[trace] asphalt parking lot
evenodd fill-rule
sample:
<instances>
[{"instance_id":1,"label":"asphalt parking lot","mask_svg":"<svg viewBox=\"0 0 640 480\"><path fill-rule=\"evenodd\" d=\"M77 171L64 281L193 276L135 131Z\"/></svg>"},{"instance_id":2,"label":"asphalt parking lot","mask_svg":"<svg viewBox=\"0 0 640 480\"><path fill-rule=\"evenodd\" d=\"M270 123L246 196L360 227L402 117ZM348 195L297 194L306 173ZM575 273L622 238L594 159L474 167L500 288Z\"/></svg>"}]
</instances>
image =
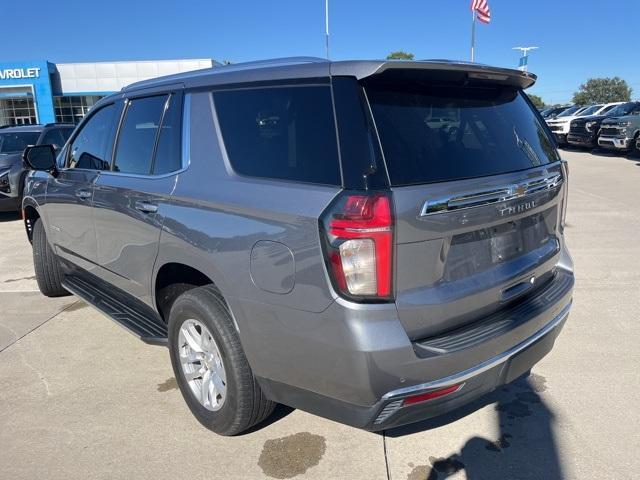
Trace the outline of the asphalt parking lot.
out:
<instances>
[{"instance_id":1,"label":"asphalt parking lot","mask_svg":"<svg viewBox=\"0 0 640 480\"><path fill-rule=\"evenodd\" d=\"M146 345L73 296L49 300L37 292L29 245L18 215L0 214L0 479L152 478L229 478L480 479L631 479L640 477L640 393L637 387L640 372L640 159L567 151L562 154L571 163L567 240L575 261L577 280L572 314L552 353L534 368L533 374L446 418L392 430L379 434L365 432L280 406L272 419L247 434L232 438L219 437L200 426L187 409L177 389L166 349Z\"/></svg>"}]
</instances>

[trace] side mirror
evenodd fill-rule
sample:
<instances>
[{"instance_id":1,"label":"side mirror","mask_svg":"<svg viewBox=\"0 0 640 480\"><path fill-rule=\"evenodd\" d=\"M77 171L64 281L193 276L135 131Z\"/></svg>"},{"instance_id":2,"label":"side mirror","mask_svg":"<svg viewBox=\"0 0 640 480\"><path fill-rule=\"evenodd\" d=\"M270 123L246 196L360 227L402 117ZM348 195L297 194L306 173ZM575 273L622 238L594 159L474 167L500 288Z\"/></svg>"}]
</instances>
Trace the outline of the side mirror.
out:
<instances>
[{"instance_id":1,"label":"side mirror","mask_svg":"<svg viewBox=\"0 0 640 480\"><path fill-rule=\"evenodd\" d=\"M25 149L23 153L23 160L28 167L32 170L39 171L43 171L51 173L55 172L57 167L56 162L56 153L53 145L38 145L36 146L30 146Z\"/></svg>"}]
</instances>

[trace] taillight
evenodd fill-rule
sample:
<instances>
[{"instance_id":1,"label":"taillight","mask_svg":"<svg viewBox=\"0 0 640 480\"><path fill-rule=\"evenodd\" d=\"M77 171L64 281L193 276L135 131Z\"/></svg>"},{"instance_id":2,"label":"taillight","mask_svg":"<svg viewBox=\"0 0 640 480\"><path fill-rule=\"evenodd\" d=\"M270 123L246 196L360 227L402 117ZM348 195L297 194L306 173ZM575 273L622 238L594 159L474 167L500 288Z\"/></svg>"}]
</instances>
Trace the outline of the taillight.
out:
<instances>
[{"instance_id":1,"label":"taillight","mask_svg":"<svg viewBox=\"0 0 640 480\"><path fill-rule=\"evenodd\" d=\"M391 198L387 193L362 194L344 193L334 202L325 214L322 223L325 239L325 253L327 257L327 263L334 286L344 296L358 300L388 300L392 298L392 282L393 220Z\"/></svg>"}]
</instances>

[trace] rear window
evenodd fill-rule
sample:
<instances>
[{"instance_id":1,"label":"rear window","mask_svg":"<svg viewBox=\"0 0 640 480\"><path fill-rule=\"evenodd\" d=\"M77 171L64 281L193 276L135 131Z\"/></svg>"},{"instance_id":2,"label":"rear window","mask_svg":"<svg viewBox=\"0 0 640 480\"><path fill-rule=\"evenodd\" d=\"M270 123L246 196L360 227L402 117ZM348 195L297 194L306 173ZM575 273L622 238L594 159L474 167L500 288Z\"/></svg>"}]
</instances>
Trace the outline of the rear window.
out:
<instances>
[{"instance_id":1,"label":"rear window","mask_svg":"<svg viewBox=\"0 0 640 480\"><path fill-rule=\"evenodd\" d=\"M231 166L238 174L256 177L330 185L341 185L336 134L330 88L326 86L297 86L214 92L214 101L222 135Z\"/></svg>"},{"instance_id":2,"label":"rear window","mask_svg":"<svg viewBox=\"0 0 640 480\"><path fill-rule=\"evenodd\" d=\"M507 173L530 168L559 160L555 147L532 109L519 91L504 88L454 87L429 86L413 89L366 88L380 138L391 182L395 186L447 181Z\"/></svg>"}]
</instances>

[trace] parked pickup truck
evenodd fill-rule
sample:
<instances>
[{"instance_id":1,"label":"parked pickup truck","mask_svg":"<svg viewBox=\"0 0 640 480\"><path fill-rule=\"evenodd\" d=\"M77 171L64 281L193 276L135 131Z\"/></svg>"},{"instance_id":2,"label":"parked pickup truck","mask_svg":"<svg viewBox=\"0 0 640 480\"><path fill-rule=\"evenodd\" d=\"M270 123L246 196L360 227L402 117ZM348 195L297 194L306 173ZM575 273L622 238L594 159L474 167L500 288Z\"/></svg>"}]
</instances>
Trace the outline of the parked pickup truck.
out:
<instances>
[{"instance_id":1,"label":"parked pickup truck","mask_svg":"<svg viewBox=\"0 0 640 480\"><path fill-rule=\"evenodd\" d=\"M598 141L598 145L601 147L614 150L627 151L634 148L640 136L640 102L631 102L622 110L620 115L614 117L608 118L602 122Z\"/></svg>"},{"instance_id":2,"label":"parked pickup truck","mask_svg":"<svg viewBox=\"0 0 640 480\"><path fill-rule=\"evenodd\" d=\"M580 116L582 112L590 108L586 106L578 106L576 105L565 110L554 118L546 120L547 124L554 135L556 140L559 145L564 145L567 141L567 135L569 132L569 128L571 121Z\"/></svg>"},{"instance_id":3,"label":"parked pickup truck","mask_svg":"<svg viewBox=\"0 0 640 480\"><path fill-rule=\"evenodd\" d=\"M634 102L620 103L613 104L613 108L604 111L604 113L583 117L579 117L571 121L569 134L567 136L567 143L575 146L586 147L597 147L601 124L606 119L626 115L626 112L634 106Z\"/></svg>"}]
</instances>

